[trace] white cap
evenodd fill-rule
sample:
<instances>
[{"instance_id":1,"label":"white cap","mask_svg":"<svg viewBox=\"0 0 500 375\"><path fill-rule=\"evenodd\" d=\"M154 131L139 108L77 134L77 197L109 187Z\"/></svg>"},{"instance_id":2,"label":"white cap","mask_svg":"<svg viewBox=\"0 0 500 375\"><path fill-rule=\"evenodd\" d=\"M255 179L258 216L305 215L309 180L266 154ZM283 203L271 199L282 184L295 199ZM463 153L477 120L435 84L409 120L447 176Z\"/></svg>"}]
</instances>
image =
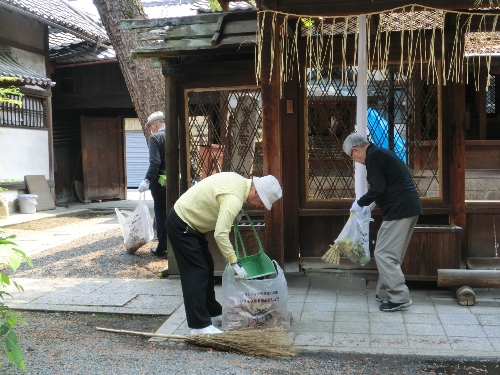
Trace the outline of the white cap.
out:
<instances>
[{"instance_id":1,"label":"white cap","mask_svg":"<svg viewBox=\"0 0 500 375\"><path fill-rule=\"evenodd\" d=\"M258 194L267 209L271 211L272 204L276 201L282 197L282 190L278 180L272 175L268 175L261 177L253 177L253 182L256 188Z\"/></svg>"},{"instance_id":2,"label":"white cap","mask_svg":"<svg viewBox=\"0 0 500 375\"><path fill-rule=\"evenodd\" d=\"M148 117L147 122L144 126L148 127L154 123L156 121L162 119L160 120L165 120L165 116L164 116L163 112L160 111L154 112Z\"/></svg>"}]
</instances>

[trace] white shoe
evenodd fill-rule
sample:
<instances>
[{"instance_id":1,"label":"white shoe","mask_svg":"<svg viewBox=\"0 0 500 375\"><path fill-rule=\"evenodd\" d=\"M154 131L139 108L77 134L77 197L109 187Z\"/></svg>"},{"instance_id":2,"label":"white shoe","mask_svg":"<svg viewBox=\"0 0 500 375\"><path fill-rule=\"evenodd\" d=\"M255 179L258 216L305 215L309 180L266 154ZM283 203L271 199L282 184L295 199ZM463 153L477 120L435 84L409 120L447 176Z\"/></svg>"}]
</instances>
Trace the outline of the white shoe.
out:
<instances>
[{"instance_id":1,"label":"white shoe","mask_svg":"<svg viewBox=\"0 0 500 375\"><path fill-rule=\"evenodd\" d=\"M200 329L191 329L190 334L194 335L201 334L217 334L222 333L224 332L211 325L210 326Z\"/></svg>"},{"instance_id":2,"label":"white shoe","mask_svg":"<svg viewBox=\"0 0 500 375\"><path fill-rule=\"evenodd\" d=\"M218 315L220 316L211 317L212 324L214 325L218 324L222 324L222 315Z\"/></svg>"}]
</instances>

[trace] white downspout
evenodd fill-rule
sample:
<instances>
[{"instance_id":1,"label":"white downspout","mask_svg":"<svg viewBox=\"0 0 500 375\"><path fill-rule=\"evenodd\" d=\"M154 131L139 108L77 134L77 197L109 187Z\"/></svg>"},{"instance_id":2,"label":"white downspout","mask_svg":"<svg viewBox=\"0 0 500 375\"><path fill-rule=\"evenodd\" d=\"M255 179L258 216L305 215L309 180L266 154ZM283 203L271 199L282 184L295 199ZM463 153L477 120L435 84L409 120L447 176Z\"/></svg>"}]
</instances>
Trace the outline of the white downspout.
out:
<instances>
[{"instance_id":1,"label":"white downspout","mask_svg":"<svg viewBox=\"0 0 500 375\"><path fill-rule=\"evenodd\" d=\"M356 131L357 133L366 137L368 133L367 128L367 68L366 33L366 16L363 15L358 17L359 23L358 45L357 52L358 65L357 84L356 94L357 98L356 110ZM355 165L355 189L356 201L367 192L368 188L366 177L366 166L356 162Z\"/></svg>"}]
</instances>

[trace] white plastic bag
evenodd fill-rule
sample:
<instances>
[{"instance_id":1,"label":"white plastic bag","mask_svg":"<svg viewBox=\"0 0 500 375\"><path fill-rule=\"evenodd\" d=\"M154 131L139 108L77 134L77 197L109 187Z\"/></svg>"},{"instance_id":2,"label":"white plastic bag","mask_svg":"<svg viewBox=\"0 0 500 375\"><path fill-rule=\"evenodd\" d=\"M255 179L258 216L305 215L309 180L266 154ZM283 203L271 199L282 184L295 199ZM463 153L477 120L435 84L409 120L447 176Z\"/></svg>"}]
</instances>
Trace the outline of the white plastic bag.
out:
<instances>
[{"instance_id":1,"label":"white plastic bag","mask_svg":"<svg viewBox=\"0 0 500 375\"><path fill-rule=\"evenodd\" d=\"M272 278L263 279L239 280L235 280L234 272L231 266L228 264L225 269L222 280L222 288L223 294L221 302L222 308L222 326L223 330L234 330L244 328L253 328L257 329L277 327L284 327L288 329L290 324L289 315L287 309L286 302L288 295L287 283L283 271L275 261L274 262L277 272Z\"/></svg>"},{"instance_id":2,"label":"white plastic bag","mask_svg":"<svg viewBox=\"0 0 500 375\"><path fill-rule=\"evenodd\" d=\"M368 263L370 259L369 240L369 224L371 220L371 214L364 215L360 212L352 212L346 224L336 240L335 243L341 249L345 256L353 262L362 266Z\"/></svg>"},{"instance_id":3,"label":"white plastic bag","mask_svg":"<svg viewBox=\"0 0 500 375\"><path fill-rule=\"evenodd\" d=\"M133 212L123 210L121 211L116 208L115 209L120 225L123 237L124 237L124 245L128 254L133 254L141 247L152 240L154 236L152 222L148 207L143 196L146 194L141 194L138 205Z\"/></svg>"}]
</instances>

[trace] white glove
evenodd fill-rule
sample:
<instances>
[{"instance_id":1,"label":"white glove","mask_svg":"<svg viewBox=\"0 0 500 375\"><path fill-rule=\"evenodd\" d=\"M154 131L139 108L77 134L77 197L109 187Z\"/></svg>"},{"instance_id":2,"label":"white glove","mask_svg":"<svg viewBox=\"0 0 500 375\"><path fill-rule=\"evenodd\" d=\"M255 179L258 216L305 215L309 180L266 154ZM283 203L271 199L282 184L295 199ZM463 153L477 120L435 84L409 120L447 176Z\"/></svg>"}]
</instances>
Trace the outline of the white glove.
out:
<instances>
[{"instance_id":1,"label":"white glove","mask_svg":"<svg viewBox=\"0 0 500 375\"><path fill-rule=\"evenodd\" d=\"M357 201L354 201L354 202L350 210L350 212L358 212L362 211L362 207L358 205Z\"/></svg>"},{"instance_id":2,"label":"white glove","mask_svg":"<svg viewBox=\"0 0 500 375\"><path fill-rule=\"evenodd\" d=\"M231 265L235 273L235 279L238 280L244 280L247 276L247 274L240 262L238 262L231 264Z\"/></svg>"},{"instance_id":3,"label":"white glove","mask_svg":"<svg viewBox=\"0 0 500 375\"><path fill-rule=\"evenodd\" d=\"M364 206L361 211L363 216L369 216L367 215L372 213L371 212L375 207L375 203L373 202L368 206Z\"/></svg>"},{"instance_id":4,"label":"white glove","mask_svg":"<svg viewBox=\"0 0 500 375\"><path fill-rule=\"evenodd\" d=\"M143 180L140 184L138 188L138 190L141 194L142 193L146 191L149 190L149 182L148 182L145 180Z\"/></svg>"}]
</instances>

